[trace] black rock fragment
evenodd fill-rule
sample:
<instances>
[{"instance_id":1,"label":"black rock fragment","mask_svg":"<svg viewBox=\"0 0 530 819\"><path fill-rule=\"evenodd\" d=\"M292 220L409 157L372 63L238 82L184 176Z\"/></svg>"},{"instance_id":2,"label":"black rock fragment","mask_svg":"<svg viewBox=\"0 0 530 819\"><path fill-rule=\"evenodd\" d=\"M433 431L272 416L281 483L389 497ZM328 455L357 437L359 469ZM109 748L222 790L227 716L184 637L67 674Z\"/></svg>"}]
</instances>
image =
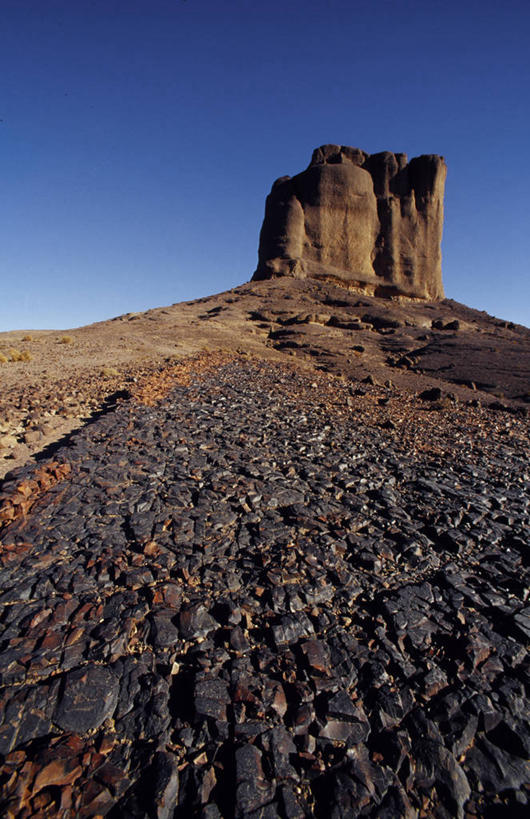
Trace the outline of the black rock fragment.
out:
<instances>
[{"instance_id":1,"label":"black rock fragment","mask_svg":"<svg viewBox=\"0 0 530 819\"><path fill-rule=\"evenodd\" d=\"M65 730L83 734L92 729L98 728L108 717L112 716L117 704L119 689L119 680L111 669L101 666L90 664L84 667L68 672L64 681L64 687L53 715L53 722Z\"/></svg>"}]
</instances>

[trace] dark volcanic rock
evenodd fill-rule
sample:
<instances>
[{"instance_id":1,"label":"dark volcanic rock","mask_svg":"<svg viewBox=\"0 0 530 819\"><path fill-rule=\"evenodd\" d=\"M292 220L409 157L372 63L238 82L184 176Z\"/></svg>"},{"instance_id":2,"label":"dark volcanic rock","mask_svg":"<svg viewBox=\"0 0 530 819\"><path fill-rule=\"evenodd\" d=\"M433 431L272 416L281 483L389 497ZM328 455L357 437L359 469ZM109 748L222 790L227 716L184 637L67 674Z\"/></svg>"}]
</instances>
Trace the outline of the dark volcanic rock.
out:
<instances>
[{"instance_id":1,"label":"dark volcanic rock","mask_svg":"<svg viewBox=\"0 0 530 819\"><path fill-rule=\"evenodd\" d=\"M119 680L111 669L101 666L89 665L67 673L64 683L64 688L53 716L54 723L65 730L82 734L92 729L98 728L106 718L112 716L118 700Z\"/></svg>"},{"instance_id":2,"label":"dark volcanic rock","mask_svg":"<svg viewBox=\"0 0 530 819\"><path fill-rule=\"evenodd\" d=\"M174 755L164 752L157 752L153 761L154 775L154 796L153 801L156 806L156 815L157 819L168 819L173 816L178 802L179 778L177 760Z\"/></svg>"},{"instance_id":3,"label":"dark volcanic rock","mask_svg":"<svg viewBox=\"0 0 530 819\"><path fill-rule=\"evenodd\" d=\"M441 389L437 387L432 387L434 388L427 389L421 392L419 396L421 400L428 401L437 401L442 397L442 393Z\"/></svg>"},{"instance_id":4,"label":"dark volcanic rock","mask_svg":"<svg viewBox=\"0 0 530 819\"><path fill-rule=\"evenodd\" d=\"M528 806L528 532L529 528L528 421L523 417L450 402L423 402L376 383L357 384L273 363L226 357L216 371L177 386L153 407L127 403L86 427L55 455L57 477L27 511L3 523L0 556L0 692L1 812L7 816L212 817L401 816L519 816ZM34 472L28 466L2 488L12 507L24 501Z\"/></svg>"}]
</instances>

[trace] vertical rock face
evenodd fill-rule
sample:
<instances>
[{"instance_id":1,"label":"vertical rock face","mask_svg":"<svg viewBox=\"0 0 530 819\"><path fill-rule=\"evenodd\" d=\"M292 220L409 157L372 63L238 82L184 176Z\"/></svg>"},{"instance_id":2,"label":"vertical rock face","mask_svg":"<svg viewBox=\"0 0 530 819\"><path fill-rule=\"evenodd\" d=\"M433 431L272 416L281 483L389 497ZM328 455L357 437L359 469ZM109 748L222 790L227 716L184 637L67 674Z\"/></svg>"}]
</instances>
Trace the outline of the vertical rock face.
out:
<instances>
[{"instance_id":1,"label":"vertical rock face","mask_svg":"<svg viewBox=\"0 0 530 819\"><path fill-rule=\"evenodd\" d=\"M371 155L349 146L325 145L315 150L309 168L294 177L282 177L275 182L266 203L265 216L260 237L258 267L252 279L257 280L285 276L327 279L380 296L400 295L435 300L444 297L441 274L441 242L443 222L443 202L446 168L443 158L435 155L423 155L408 162L405 154L385 152Z\"/></svg>"}]
</instances>

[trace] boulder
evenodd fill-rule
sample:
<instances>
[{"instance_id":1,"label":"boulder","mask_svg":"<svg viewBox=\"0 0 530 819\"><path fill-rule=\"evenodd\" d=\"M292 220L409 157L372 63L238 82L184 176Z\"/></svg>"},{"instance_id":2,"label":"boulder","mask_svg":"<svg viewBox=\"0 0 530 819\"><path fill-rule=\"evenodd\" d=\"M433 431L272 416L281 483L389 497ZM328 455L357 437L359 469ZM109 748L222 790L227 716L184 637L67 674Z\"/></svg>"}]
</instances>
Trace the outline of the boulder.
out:
<instances>
[{"instance_id":1,"label":"boulder","mask_svg":"<svg viewBox=\"0 0 530 819\"><path fill-rule=\"evenodd\" d=\"M443 202L446 168L443 156L423 155L408 162L406 154L385 152L370 155L361 150L347 146L325 145L315 150L309 168L293 177L285 176L275 182L266 202L265 215L260 237L258 266L252 280L261 280L283 276L323 279L383 297L402 296L432 300L444 298L441 273L441 242L443 222Z\"/></svg>"}]
</instances>

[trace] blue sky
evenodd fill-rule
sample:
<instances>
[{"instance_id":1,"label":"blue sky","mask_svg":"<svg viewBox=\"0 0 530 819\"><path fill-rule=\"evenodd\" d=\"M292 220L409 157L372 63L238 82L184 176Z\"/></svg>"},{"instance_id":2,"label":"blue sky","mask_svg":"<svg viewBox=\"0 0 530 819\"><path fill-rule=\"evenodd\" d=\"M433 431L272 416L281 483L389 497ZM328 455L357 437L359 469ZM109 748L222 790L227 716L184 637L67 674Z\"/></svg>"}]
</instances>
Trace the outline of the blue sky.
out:
<instances>
[{"instance_id":1,"label":"blue sky","mask_svg":"<svg viewBox=\"0 0 530 819\"><path fill-rule=\"evenodd\" d=\"M444 0L268 0L0 0L0 270L1 276L0 329L73 327L119 314L217 293L249 280L255 266L265 197L277 176L296 173L308 164L313 147L329 142L353 145L372 153L382 150L444 154L448 167L443 257L445 295L501 317L530 325L529 216L530 164L529 160L530 6L526 0Z\"/></svg>"}]
</instances>

